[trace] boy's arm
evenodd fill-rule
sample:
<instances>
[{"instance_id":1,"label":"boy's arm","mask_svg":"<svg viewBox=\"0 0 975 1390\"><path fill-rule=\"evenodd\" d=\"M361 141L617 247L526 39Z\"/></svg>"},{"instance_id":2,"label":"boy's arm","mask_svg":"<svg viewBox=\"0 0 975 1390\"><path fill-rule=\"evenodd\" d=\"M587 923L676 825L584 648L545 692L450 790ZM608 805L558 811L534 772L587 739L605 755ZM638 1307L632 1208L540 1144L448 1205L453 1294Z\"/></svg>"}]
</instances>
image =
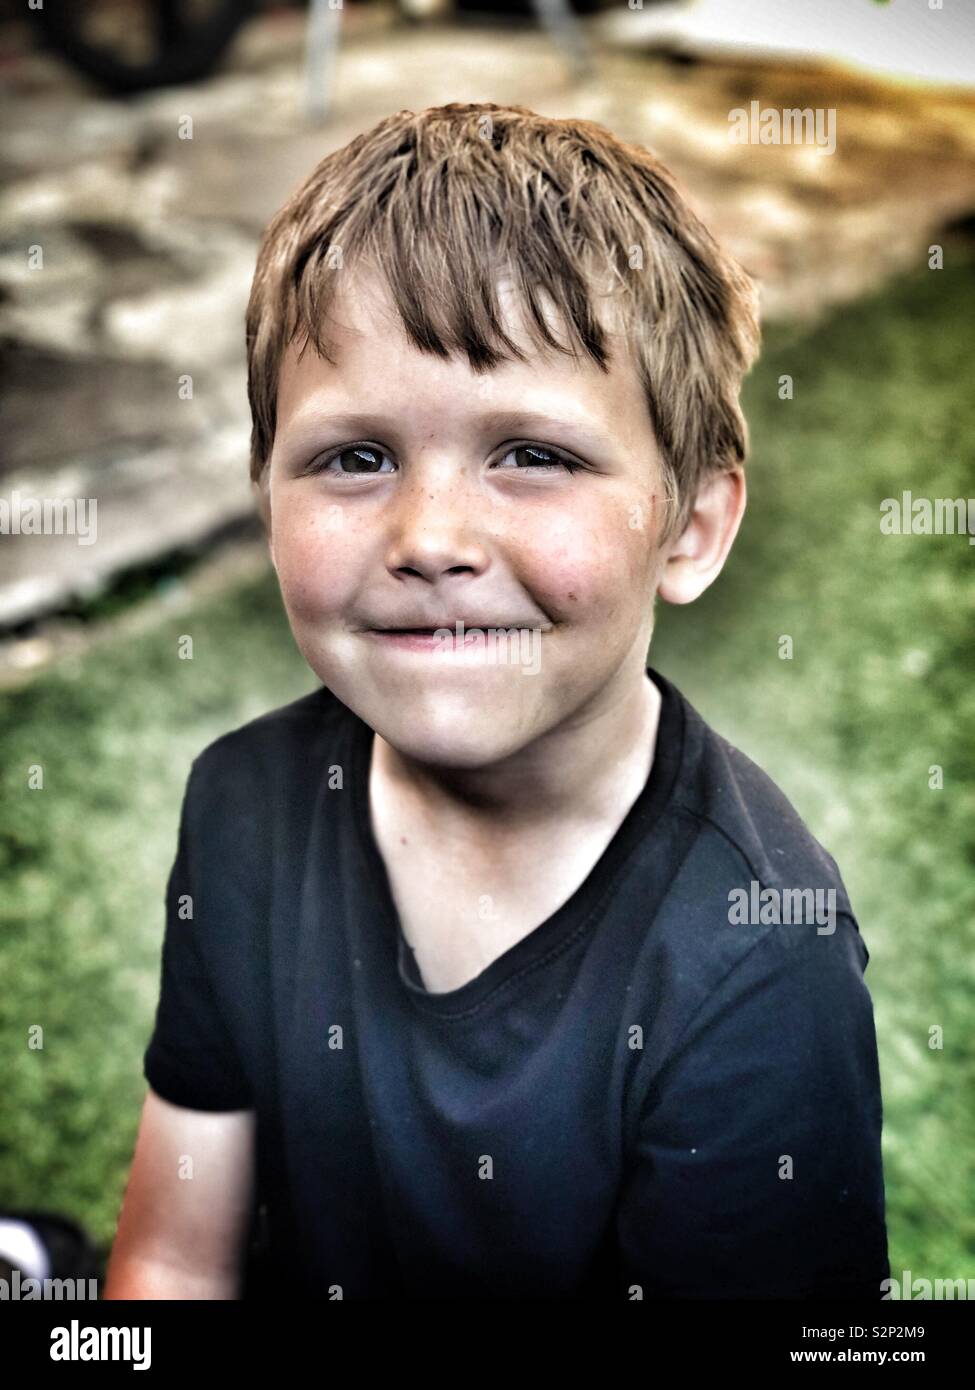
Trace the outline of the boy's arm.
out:
<instances>
[{"instance_id":1,"label":"boy's arm","mask_svg":"<svg viewBox=\"0 0 975 1390\"><path fill-rule=\"evenodd\" d=\"M248 797L233 797L245 770L220 764L211 757L195 760L181 810L177 854L168 881L159 1001L143 1068L149 1087L143 1107L133 1163L113 1248L104 1297L108 1299L153 1298L238 1298L255 1184L256 1107L251 1081L221 1006L232 990L246 1000L247 974L237 968L246 959L253 914L261 909L261 861L243 846L238 823L226 813L226 803L249 805Z\"/></svg>"},{"instance_id":2,"label":"boy's arm","mask_svg":"<svg viewBox=\"0 0 975 1390\"><path fill-rule=\"evenodd\" d=\"M205 1112L171 1104L149 1090L143 1107L134 1159L108 1269L104 1300L145 1299L234 1299L239 1297L245 1245L248 1236L254 1189L255 1111Z\"/></svg>"},{"instance_id":3,"label":"boy's arm","mask_svg":"<svg viewBox=\"0 0 975 1390\"><path fill-rule=\"evenodd\" d=\"M768 936L757 943L692 1019L676 1049L650 1081L618 1207L617 1235L624 1292L638 1284L644 1298L881 1298L888 1268L881 1147L882 1104L872 1004L862 975L867 954L852 920L840 915L834 933L818 935L814 928L779 925L771 933L805 932L804 937Z\"/></svg>"}]
</instances>

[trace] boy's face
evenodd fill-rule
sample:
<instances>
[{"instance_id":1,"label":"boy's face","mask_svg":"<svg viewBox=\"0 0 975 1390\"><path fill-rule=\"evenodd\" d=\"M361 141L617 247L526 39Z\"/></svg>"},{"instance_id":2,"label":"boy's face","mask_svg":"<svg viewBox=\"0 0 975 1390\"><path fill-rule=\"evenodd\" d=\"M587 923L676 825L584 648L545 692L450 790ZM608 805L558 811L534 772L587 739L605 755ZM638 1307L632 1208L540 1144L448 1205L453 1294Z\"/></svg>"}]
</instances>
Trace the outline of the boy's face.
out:
<instances>
[{"instance_id":1,"label":"boy's face","mask_svg":"<svg viewBox=\"0 0 975 1390\"><path fill-rule=\"evenodd\" d=\"M469 768L494 764L539 743L547 733L605 712L641 688L652 627L662 484L658 450L635 368L624 351L615 351L608 375L588 359L535 353L505 292L506 330L530 356L478 376L463 357L441 359L410 346L381 280L361 272L346 282L329 319L334 368L308 346L300 362L291 346L279 380L276 437L265 480L272 555L295 640L317 676L394 748L426 763ZM457 622L486 634L468 646L397 639L388 628L456 629ZM525 629L493 647L487 629ZM558 464L560 453L579 466L571 473Z\"/></svg>"}]
</instances>

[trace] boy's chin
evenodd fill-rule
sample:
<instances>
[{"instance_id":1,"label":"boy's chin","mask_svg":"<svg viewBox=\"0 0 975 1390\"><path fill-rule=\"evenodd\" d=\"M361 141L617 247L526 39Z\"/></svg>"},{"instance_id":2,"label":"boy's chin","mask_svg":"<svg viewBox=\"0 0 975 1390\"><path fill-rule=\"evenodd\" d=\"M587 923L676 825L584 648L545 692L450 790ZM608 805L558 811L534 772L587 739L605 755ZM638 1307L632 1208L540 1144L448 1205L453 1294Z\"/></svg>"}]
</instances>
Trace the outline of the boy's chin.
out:
<instances>
[{"instance_id":1,"label":"boy's chin","mask_svg":"<svg viewBox=\"0 0 975 1390\"><path fill-rule=\"evenodd\" d=\"M444 692L440 698L401 697L394 705L385 700L380 707L361 716L389 744L403 755L431 765L460 768L475 768L495 764L518 752L530 736L531 718L524 709L509 709L505 701L495 699L489 702L473 699L471 694L449 699Z\"/></svg>"},{"instance_id":2,"label":"boy's chin","mask_svg":"<svg viewBox=\"0 0 975 1390\"><path fill-rule=\"evenodd\" d=\"M441 726L428 730L415 721L385 720L375 731L403 758L431 767L473 770L497 766L518 753L524 745L522 740L503 737L500 732L491 732L475 725L459 724L451 728Z\"/></svg>"}]
</instances>

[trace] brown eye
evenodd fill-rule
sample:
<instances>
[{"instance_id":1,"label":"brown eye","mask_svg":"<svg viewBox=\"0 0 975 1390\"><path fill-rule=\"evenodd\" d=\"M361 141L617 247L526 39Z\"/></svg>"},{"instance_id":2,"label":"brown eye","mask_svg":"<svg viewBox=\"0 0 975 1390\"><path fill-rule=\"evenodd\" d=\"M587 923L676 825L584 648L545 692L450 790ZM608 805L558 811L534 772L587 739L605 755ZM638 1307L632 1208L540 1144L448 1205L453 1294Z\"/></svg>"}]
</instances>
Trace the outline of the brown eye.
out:
<instances>
[{"instance_id":1,"label":"brown eye","mask_svg":"<svg viewBox=\"0 0 975 1390\"><path fill-rule=\"evenodd\" d=\"M308 471L312 473L327 473L342 476L364 476L374 475L380 472L382 460L388 457L381 450L368 445L347 446L314 462ZM332 469L333 462L339 466Z\"/></svg>"},{"instance_id":2,"label":"brown eye","mask_svg":"<svg viewBox=\"0 0 975 1390\"><path fill-rule=\"evenodd\" d=\"M526 471L532 468L537 468L549 471L560 469L571 473L578 470L581 466L562 454L546 447L532 444L519 444L510 449L504 458L515 457L518 461L513 471Z\"/></svg>"}]
</instances>

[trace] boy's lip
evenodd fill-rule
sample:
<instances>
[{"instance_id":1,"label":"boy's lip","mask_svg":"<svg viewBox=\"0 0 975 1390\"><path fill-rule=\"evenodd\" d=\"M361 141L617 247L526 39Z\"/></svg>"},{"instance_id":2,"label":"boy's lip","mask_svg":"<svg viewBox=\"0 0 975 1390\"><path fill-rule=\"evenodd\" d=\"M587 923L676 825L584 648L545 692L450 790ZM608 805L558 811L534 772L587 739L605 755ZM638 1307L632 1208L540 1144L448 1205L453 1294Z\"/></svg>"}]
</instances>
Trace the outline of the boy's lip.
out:
<instances>
[{"instance_id":1,"label":"boy's lip","mask_svg":"<svg viewBox=\"0 0 975 1390\"><path fill-rule=\"evenodd\" d=\"M485 635L493 632L516 631L545 631L534 624L507 624L476 622L458 619L453 624L445 622L436 627L389 628L367 628L363 632L382 646L395 650L431 653L480 651Z\"/></svg>"},{"instance_id":2,"label":"boy's lip","mask_svg":"<svg viewBox=\"0 0 975 1390\"><path fill-rule=\"evenodd\" d=\"M400 649L422 651L442 651L445 646L453 650L465 650L479 642L473 630L465 627L460 633L446 628L439 630L443 635L437 635L438 630L428 629L367 629L366 634L374 637L384 644Z\"/></svg>"},{"instance_id":3,"label":"boy's lip","mask_svg":"<svg viewBox=\"0 0 975 1390\"><path fill-rule=\"evenodd\" d=\"M533 627L539 625L534 623L508 623L461 617L457 617L430 624L426 623L409 623L371 626L365 631L392 634L430 634L447 630L453 631L459 624L463 629L503 629Z\"/></svg>"}]
</instances>

